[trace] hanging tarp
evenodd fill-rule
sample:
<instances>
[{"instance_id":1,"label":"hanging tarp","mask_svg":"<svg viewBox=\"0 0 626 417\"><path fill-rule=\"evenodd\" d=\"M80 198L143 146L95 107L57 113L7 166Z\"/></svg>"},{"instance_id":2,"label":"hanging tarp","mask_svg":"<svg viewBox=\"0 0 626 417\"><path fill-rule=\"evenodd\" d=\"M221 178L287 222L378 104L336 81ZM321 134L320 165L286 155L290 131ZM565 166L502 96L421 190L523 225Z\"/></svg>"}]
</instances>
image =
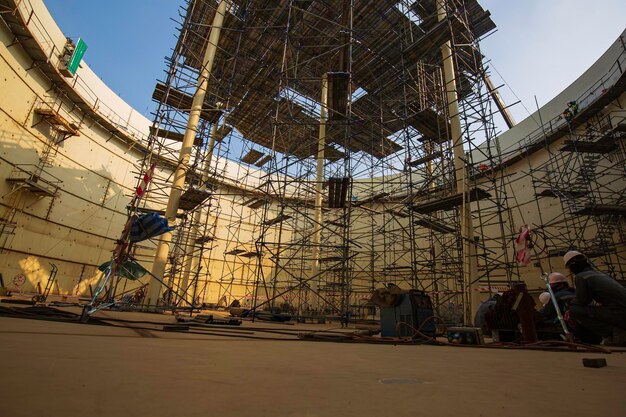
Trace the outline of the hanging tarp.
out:
<instances>
[{"instance_id":1,"label":"hanging tarp","mask_svg":"<svg viewBox=\"0 0 626 417\"><path fill-rule=\"evenodd\" d=\"M136 280L141 278L149 272L140 265L135 262L131 261L127 261L122 264L118 266L116 273L120 276L126 278L130 280ZM111 265L111 261L109 261L104 263L98 267L99 270L104 272Z\"/></svg>"},{"instance_id":2,"label":"hanging tarp","mask_svg":"<svg viewBox=\"0 0 626 417\"><path fill-rule=\"evenodd\" d=\"M129 236L130 242L139 242L168 232L174 230L174 227L170 227L167 220L155 213L147 213L133 220Z\"/></svg>"},{"instance_id":3,"label":"hanging tarp","mask_svg":"<svg viewBox=\"0 0 626 417\"><path fill-rule=\"evenodd\" d=\"M515 240L515 244L516 258L518 262L521 266L526 266L530 263L531 257L532 242L531 241L531 233L530 229L528 225L524 225L519 229L519 233Z\"/></svg>"}]
</instances>

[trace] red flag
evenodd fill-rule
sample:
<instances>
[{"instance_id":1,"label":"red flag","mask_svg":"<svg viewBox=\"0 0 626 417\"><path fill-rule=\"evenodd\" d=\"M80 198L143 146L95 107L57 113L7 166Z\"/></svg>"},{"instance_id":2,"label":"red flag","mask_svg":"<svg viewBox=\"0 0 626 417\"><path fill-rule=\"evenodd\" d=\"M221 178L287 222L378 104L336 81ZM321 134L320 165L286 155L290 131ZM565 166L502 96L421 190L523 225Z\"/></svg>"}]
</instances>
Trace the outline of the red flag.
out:
<instances>
[{"instance_id":1,"label":"red flag","mask_svg":"<svg viewBox=\"0 0 626 417\"><path fill-rule=\"evenodd\" d=\"M147 189L148 185L151 180L154 173L155 165L157 164L153 163L150 166L149 170L144 175L142 179L142 182L137 186L136 190L136 194L138 197L142 197L145 193Z\"/></svg>"}]
</instances>

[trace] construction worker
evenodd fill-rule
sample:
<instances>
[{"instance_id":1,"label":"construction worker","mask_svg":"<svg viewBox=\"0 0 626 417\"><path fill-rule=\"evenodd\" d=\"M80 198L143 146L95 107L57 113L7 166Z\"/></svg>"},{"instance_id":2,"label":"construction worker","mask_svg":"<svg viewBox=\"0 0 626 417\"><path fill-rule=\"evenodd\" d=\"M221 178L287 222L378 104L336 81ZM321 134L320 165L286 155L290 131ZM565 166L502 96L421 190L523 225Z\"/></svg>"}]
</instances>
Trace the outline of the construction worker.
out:
<instances>
[{"instance_id":1,"label":"construction worker","mask_svg":"<svg viewBox=\"0 0 626 417\"><path fill-rule=\"evenodd\" d=\"M570 286L566 277L562 274L558 272L554 272L549 275L548 280L549 283L558 305L562 312L566 311L569 305L575 296L575 290ZM548 302L542 312L543 318L547 321L556 321L557 317L557 313L553 303L552 302Z\"/></svg>"},{"instance_id":2,"label":"construction worker","mask_svg":"<svg viewBox=\"0 0 626 417\"><path fill-rule=\"evenodd\" d=\"M562 113L562 117L568 122L570 122L574 117L573 113L568 109L567 109Z\"/></svg>"},{"instance_id":3,"label":"construction worker","mask_svg":"<svg viewBox=\"0 0 626 417\"><path fill-rule=\"evenodd\" d=\"M611 277L593 268L585 255L577 251L569 251L564 256L564 264L575 276L575 297L571 304L566 318L588 329L604 339L603 344L614 346L626 346L626 289Z\"/></svg>"},{"instance_id":4,"label":"construction worker","mask_svg":"<svg viewBox=\"0 0 626 417\"><path fill-rule=\"evenodd\" d=\"M350 322L352 314L353 313L349 310L345 310L347 311L342 315L341 320L341 327L349 327Z\"/></svg>"},{"instance_id":5,"label":"construction worker","mask_svg":"<svg viewBox=\"0 0 626 417\"><path fill-rule=\"evenodd\" d=\"M539 295L539 300L542 305L542 310L544 309L547 304L551 302L551 297L549 292L544 292Z\"/></svg>"},{"instance_id":6,"label":"construction worker","mask_svg":"<svg viewBox=\"0 0 626 417\"><path fill-rule=\"evenodd\" d=\"M570 284L566 276L558 272L554 272L549 275L548 280L556 301L562 314L566 312L575 298L575 290ZM567 326L576 339L584 343L597 344L601 342L602 338L597 335L581 324L574 326ZM550 297L548 297L548 301L540 311L543 320L551 325L558 325L559 321L556 309Z\"/></svg>"},{"instance_id":7,"label":"construction worker","mask_svg":"<svg viewBox=\"0 0 626 417\"><path fill-rule=\"evenodd\" d=\"M579 107L577 102L575 101L571 101L567 103L567 107L565 111L562 113L562 117L568 122L572 121L579 111Z\"/></svg>"}]
</instances>

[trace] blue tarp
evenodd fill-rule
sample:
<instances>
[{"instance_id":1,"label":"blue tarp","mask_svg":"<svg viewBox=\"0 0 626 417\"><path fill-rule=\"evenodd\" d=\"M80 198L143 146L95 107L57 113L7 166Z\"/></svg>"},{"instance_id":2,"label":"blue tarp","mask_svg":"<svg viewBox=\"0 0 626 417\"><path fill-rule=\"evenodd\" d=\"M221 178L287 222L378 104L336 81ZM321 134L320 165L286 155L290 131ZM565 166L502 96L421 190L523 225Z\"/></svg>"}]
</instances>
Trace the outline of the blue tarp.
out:
<instances>
[{"instance_id":1,"label":"blue tarp","mask_svg":"<svg viewBox=\"0 0 626 417\"><path fill-rule=\"evenodd\" d=\"M135 219L134 220L131 226L130 234L129 238L130 242L139 242L165 233L173 230L176 228L168 226L168 220L155 213L147 213Z\"/></svg>"}]
</instances>

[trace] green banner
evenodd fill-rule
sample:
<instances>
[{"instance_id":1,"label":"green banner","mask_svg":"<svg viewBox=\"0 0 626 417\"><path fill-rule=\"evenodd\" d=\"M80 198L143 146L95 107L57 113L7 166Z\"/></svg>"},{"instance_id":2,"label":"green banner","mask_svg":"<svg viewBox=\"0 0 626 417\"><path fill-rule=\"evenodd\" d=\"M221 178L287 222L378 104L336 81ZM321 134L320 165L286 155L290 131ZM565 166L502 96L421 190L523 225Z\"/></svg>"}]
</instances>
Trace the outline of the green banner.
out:
<instances>
[{"instance_id":1,"label":"green banner","mask_svg":"<svg viewBox=\"0 0 626 417\"><path fill-rule=\"evenodd\" d=\"M87 44L80 38L79 38L71 58L67 66L67 70L74 76L84 55L87 48Z\"/></svg>"}]
</instances>

